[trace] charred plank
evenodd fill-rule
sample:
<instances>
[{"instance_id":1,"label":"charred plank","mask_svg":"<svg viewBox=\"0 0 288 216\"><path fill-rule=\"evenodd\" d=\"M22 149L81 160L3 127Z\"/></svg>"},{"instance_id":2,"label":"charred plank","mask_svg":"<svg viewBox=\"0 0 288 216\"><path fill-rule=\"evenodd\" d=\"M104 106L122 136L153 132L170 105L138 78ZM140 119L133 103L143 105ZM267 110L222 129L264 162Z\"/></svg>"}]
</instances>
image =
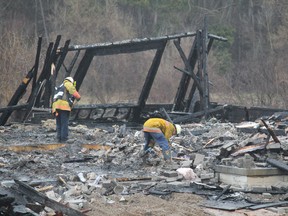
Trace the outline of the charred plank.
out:
<instances>
[{"instance_id":1,"label":"charred plank","mask_svg":"<svg viewBox=\"0 0 288 216\"><path fill-rule=\"evenodd\" d=\"M38 192L33 188L26 184L16 179L14 180L18 187L17 189L22 193L29 197L32 200L46 206L51 208L55 210L56 211L61 212L67 215L72 216L84 216L84 214L83 213L76 210L68 207L64 205L49 198L43 194L42 194Z\"/></svg>"}]
</instances>

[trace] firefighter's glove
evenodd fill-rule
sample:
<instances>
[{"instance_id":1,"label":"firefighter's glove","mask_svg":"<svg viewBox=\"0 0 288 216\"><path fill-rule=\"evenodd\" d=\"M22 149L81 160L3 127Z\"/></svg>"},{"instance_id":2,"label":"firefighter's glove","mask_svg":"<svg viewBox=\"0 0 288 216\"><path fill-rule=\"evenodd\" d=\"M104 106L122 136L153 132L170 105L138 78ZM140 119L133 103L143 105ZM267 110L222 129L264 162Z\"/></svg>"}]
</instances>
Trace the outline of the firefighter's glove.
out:
<instances>
[{"instance_id":1,"label":"firefighter's glove","mask_svg":"<svg viewBox=\"0 0 288 216\"><path fill-rule=\"evenodd\" d=\"M148 147L153 148L154 148L155 144L155 141L153 140L151 140L148 145Z\"/></svg>"}]
</instances>

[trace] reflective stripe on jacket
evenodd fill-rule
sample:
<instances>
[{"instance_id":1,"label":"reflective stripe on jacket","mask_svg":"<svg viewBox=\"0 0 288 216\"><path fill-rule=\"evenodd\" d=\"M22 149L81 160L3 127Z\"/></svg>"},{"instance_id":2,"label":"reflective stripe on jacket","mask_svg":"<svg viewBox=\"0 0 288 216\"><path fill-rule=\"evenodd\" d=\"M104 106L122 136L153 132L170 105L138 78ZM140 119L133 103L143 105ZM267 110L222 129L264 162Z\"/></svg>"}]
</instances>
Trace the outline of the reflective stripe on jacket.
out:
<instances>
[{"instance_id":1,"label":"reflective stripe on jacket","mask_svg":"<svg viewBox=\"0 0 288 216\"><path fill-rule=\"evenodd\" d=\"M175 128L173 124L168 121L165 120L160 118L150 118L144 123L143 127L143 131L145 132L162 133L163 133L166 139L168 140L172 137L171 136L175 134Z\"/></svg>"},{"instance_id":2,"label":"reflective stripe on jacket","mask_svg":"<svg viewBox=\"0 0 288 216\"><path fill-rule=\"evenodd\" d=\"M57 109L62 110L71 111L71 108L68 102L69 98L64 94L63 98L61 99L56 100L52 105L52 113L55 113ZM73 84L69 81L65 79L63 83L66 89L67 93L68 93L75 98L75 99L80 100L81 96L80 95L77 91Z\"/></svg>"}]
</instances>

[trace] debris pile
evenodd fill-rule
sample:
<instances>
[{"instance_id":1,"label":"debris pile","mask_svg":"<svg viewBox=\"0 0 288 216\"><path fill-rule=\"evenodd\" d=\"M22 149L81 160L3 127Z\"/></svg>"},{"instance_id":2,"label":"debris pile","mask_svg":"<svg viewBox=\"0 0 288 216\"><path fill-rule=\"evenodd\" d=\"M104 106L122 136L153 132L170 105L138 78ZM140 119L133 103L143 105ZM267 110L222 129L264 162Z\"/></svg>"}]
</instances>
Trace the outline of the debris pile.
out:
<instances>
[{"instance_id":1,"label":"debris pile","mask_svg":"<svg viewBox=\"0 0 288 216\"><path fill-rule=\"evenodd\" d=\"M288 190L287 166L288 142L286 134L286 129L288 125L286 113L275 113L274 115L251 122L234 123L222 122L214 118L198 123L193 123L182 125L183 131L180 136L171 138L172 157L173 163L164 163L159 147L155 146L154 150L156 154L150 155L146 158L141 157L144 141L141 125L131 127L126 123L118 125L80 125L72 122L70 126L70 138L67 143L55 143L55 122L51 120L43 121L41 125L25 124L13 124L9 126L0 126L0 167L1 179L0 198L1 202L0 213L23 215L57 215L57 211L65 215L88 215L98 198L109 204L118 203L127 203L130 196L140 193L166 197L174 193L184 193L199 194L208 200L200 205L212 208L224 209L229 211L244 208L254 209L261 208L268 208L279 213L287 210L288 198L286 194ZM219 205L220 202L229 204Z\"/></svg>"}]
</instances>

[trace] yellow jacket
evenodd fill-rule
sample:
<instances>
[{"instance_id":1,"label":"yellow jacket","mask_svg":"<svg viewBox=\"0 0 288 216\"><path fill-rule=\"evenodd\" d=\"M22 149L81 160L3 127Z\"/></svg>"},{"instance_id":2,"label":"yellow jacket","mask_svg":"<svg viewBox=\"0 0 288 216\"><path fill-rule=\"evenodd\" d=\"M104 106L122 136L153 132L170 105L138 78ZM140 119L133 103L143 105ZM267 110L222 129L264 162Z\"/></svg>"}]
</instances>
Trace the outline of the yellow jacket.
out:
<instances>
[{"instance_id":1,"label":"yellow jacket","mask_svg":"<svg viewBox=\"0 0 288 216\"><path fill-rule=\"evenodd\" d=\"M168 140L170 139L172 135L176 134L176 130L173 124L168 121L165 120L160 118L150 118L144 123L143 127L143 131L145 132L162 133L163 133L166 139Z\"/></svg>"},{"instance_id":2,"label":"yellow jacket","mask_svg":"<svg viewBox=\"0 0 288 216\"><path fill-rule=\"evenodd\" d=\"M64 95L62 99L59 99L54 102L53 101L52 108L52 113L55 113L57 109L60 110L72 111L71 110L71 108L68 102L68 100L67 93L68 93L72 96L77 100L80 100L81 96L80 95L74 86L70 81L66 80L65 79L63 83L66 90L65 89Z\"/></svg>"}]
</instances>

